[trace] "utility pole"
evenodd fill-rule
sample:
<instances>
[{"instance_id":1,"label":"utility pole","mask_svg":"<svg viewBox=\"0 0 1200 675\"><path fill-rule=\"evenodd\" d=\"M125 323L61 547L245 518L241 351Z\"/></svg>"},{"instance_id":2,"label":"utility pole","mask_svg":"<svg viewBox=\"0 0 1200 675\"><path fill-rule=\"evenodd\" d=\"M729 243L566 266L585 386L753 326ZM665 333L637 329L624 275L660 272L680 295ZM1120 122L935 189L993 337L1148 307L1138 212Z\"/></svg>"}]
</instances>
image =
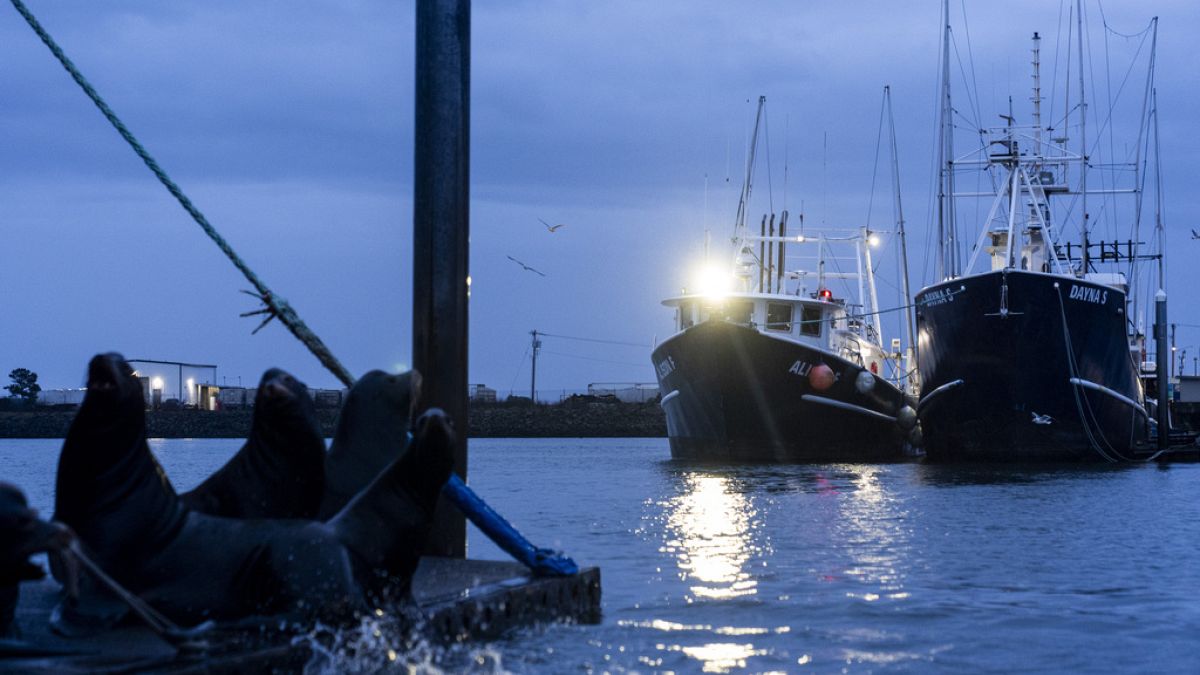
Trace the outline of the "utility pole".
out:
<instances>
[{"instance_id":1,"label":"utility pole","mask_svg":"<svg viewBox=\"0 0 1200 675\"><path fill-rule=\"evenodd\" d=\"M538 331L535 330L531 331L532 339L532 360L530 397L532 403L536 404L536 368L538 353L542 344L538 337Z\"/></svg>"}]
</instances>

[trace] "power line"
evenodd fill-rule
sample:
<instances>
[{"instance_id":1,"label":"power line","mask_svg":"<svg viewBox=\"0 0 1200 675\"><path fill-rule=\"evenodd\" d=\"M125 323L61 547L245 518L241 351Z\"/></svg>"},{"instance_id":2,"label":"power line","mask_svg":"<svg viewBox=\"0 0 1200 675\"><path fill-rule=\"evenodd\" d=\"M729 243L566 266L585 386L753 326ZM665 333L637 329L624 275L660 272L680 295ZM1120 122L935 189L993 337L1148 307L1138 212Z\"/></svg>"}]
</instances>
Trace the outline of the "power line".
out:
<instances>
[{"instance_id":1,"label":"power line","mask_svg":"<svg viewBox=\"0 0 1200 675\"><path fill-rule=\"evenodd\" d=\"M546 333L539 331L537 334L545 337L598 343L619 345L644 348L649 348L652 346L646 344L591 338L577 337Z\"/></svg>"},{"instance_id":2,"label":"power line","mask_svg":"<svg viewBox=\"0 0 1200 675\"><path fill-rule=\"evenodd\" d=\"M571 354L548 351L542 351L543 354L555 355L564 357L610 364L628 366L642 368L650 368L650 364L637 364L626 362L615 361L575 355Z\"/></svg>"}]
</instances>

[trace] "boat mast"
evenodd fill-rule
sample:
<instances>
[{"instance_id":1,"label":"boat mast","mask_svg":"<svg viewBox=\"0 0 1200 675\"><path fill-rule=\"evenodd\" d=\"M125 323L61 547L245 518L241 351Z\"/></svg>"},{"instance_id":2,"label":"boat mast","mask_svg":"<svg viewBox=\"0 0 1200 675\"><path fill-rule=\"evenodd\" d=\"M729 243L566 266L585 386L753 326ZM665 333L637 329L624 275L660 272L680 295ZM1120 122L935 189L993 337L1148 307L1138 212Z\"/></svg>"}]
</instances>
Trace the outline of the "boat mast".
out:
<instances>
[{"instance_id":1,"label":"boat mast","mask_svg":"<svg viewBox=\"0 0 1200 675\"><path fill-rule=\"evenodd\" d=\"M1090 265L1089 246L1089 216L1087 208L1087 182L1088 152L1086 136L1086 121L1087 105L1084 85L1085 81L1083 32L1081 0L1076 0L1079 81L1080 93L1080 101L1081 171L1080 182L1081 204L1083 217L1081 227L1082 247L1080 276L1086 276Z\"/></svg>"},{"instance_id":2,"label":"boat mast","mask_svg":"<svg viewBox=\"0 0 1200 675\"><path fill-rule=\"evenodd\" d=\"M861 230L861 240L863 254L862 258L865 265L866 282L869 295L869 308L865 317L874 330L875 334L874 338L881 346L884 342L882 329L879 318L879 311L876 287L871 254L871 231L864 226ZM860 294L862 285L860 276Z\"/></svg>"},{"instance_id":3,"label":"boat mast","mask_svg":"<svg viewBox=\"0 0 1200 675\"><path fill-rule=\"evenodd\" d=\"M890 94L890 86L885 86L885 100L887 105L889 129L889 141L891 153L894 201L899 245L898 250L900 261L903 305L909 305L912 298L909 285L909 275L904 222L901 199L897 146ZM905 351L905 373L912 370L914 335L913 312L911 308L905 307L906 346Z\"/></svg>"},{"instance_id":4,"label":"boat mast","mask_svg":"<svg viewBox=\"0 0 1200 675\"><path fill-rule=\"evenodd\" d=\"M950 39L949 0L943 0L943 28L940 132L938 145L939 181L938 219L938 249L937 272L939 281L958 274L958 266L956 253L957 245L955 233L953 191L953 109L951 103L950 74Z\"/></svg>"},{"instance_id":5,"label":"boat mast","mask_svg":"<svg viewBox=\"0 0 1200 675\"><path fill-rule=\"evenodd\" d=\"M1156 232L1158 243L1157 259L1158 275L1158 288L1165 291L1164 225L1161 174L1161 164L1159 140L1157 97L1156 89L1152 89L1152 113L1154 122L1155 168L1156 203Z\"/></svg>"},{"instance_id":6,"label":"boat mast","mask_svg":"<svg viewBox=\"0 0 1200 675\"><path fill-rule=\"evenodd\" d=\"M746 214L751 194L758 136L759 129L766 100L766 96L759 96L753 131L751 135L744 180L736 217L734 238L737 242L737 248L734 258L735 271L742 277L746 288L743 290L749 290L751 273L747 267L753 264L754 253L747 241L746 230ZM761 267L762 261L760 255L758 263Z\"/></svg>"}]
</instances>

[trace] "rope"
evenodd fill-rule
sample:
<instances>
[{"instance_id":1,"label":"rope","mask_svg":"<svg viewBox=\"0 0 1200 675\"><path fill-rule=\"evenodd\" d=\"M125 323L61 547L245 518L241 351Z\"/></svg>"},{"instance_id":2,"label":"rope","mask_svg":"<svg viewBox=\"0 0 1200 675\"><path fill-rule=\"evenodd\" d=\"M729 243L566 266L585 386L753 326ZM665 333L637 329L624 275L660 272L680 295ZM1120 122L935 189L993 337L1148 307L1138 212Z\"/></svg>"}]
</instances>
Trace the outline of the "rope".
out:
<instances>
[{"instance_id":1,"label":"rope","mask_svg":"<svg viewBox=\"0 0 1200 675\"><path fill-rule=\"evenodd\" d=\"M215 626L212 621L206 621L191 628L182 628L156 610L140 598L129 591L109 575L85 553L77 540L72 541L66 552L95 577L100 584L116 595L155 633L171 644L182 650L201 651L207 649L208 643L201 636Z\"/></svg>"},{"instance_id":2,"label":"rope","mask_svg":"<svg viewBox=\"0 0 1200 675\"><path fill-rule=\"evenodd\" d=\"M1115 463L1119 460L1131 461L1127 458L1122 456L1107 440L1099 426L1096 421L1097 431L1100 439L1116 457L1110 456L1100 445L1096 438L1084 408L1087 407L1087 413L1091 413L1092 420L1095 421L1095 414L1080 391L1080 387L1072 383L1071 387L1080 421L1081 426L1091 446L1102 458L1111 463ZM1057 288L1055 295L1060 306L1060 314L1070 378L1078 378L1077 364L1074 355L1061 287Z\"/></svg>"},{"instance_id":3,"label":"rope","mask_svg":"<svg viewBox=\"0 0 1200 675\"><path fill-rule=\"evenodd\" d=\"M102 98L28 9L21 0L11 0L12 4L51 52L134 151L200 227L258 292L252 294L265 304L265 308L241 315L269 314L256 330L255 334L273 318L278 318L317 358L329 370L349 388L355 380L316 334L312 332L285 299L274 294L255 274L148 152Z\"/></svg>"}]
</instances>

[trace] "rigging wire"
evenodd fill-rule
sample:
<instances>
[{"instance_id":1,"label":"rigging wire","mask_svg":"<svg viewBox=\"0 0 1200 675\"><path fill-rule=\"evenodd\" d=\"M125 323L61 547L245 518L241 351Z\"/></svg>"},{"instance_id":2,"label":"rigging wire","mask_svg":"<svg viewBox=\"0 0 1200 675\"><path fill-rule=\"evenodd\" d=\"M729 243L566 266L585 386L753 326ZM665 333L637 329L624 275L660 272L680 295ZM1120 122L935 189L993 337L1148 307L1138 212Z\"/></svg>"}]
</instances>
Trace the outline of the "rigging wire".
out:
<instances>
[{"instance_id":1,"label":"rigging wire","mask_svg":"<svg viewBox=\"0 0 1200 675\"><path fill-rule=\"evenodd\" d=\"M922 287L931 276L930 269L931 262L937 257L936 243L934 239L934 222L937 203L937 187L940 183L940 167L938 161L938 151L941 135L940 130L935 130L934 142L929 143L930 153L930 167L928 188L926 192L927 196L926 222L924 242L924 247L926 254L923 258L920 276ZM942 86L941 68L942 58L943 42L940 38L937 42L939 46L937 62L939 67L934 70L940 74L935 81L933 98L935 111L940 111L941 106ZM939 22L939 38L941 32L948 24L948 16L941 16L942 21Z\"/></svg>"},{"instance_id":2,"label":"rigging wire","mask_svg":"<svg viewBox=\"0 0 1200 675\"><path fill-rule=\"evenodd\" d=\"M510 394L514 391L516 379L522 374L524 364L529 355L530 346L527 345L523 354L523 355L510 384L509 390Z\"/></svg>"},{"instance_id":3,"label":"rigging wire","mask_svg":"<svg viewBox=\"0 0 1200 675\"><path fill-rule=\"evenodd\" d=\"M1047 114L1047 119L1054 119L1054 106L1058 80L1059 52L1062 42L1062 28L1063 24L1062 17L1063 8L1065 0L1060 0L1058 15L1058 25L1056 29L1056 38L1054 56L1054 67L1053 65L1049 102L1049 107Z\"/></svg>"},{"instance_id":4,"label":"rigging wire","mask_svg":"<svg viewBox=\"0 0 1200 675\"><path fill-rule=\"evenodd\" d=\"M882 142L882 133L884 122L885 106L881 103L879 124L878 125L875 153L867 208L866 221L866 226L870 231L874 197L877 182L878 166ZM884 96L886 98L886 89Z\"/></svg>"},{"instance_id":5,"label":"rigging wire","mask_svg":"<svg viewBox=\"0 0 1200 675\"><path fill-rule=\"evenodd\" d=\"M972 121L963 116L967 120L972 122L972 129L978 129L983 125L977 120L981 119L978 109L978 105L975 99L979 94L975 91L973 96L971 89L966 89L966 93L969 107L976 118L976 121ZM951 33L951 41L952 49L959 72L965 84L967 81L967 75L957 43L953 33ZM957 108L953 108L952 113L961 115Z\"/></svg>"},{"instance_id":6,"label":"rigging wire","mask_svg":"<svg viewBox=\"0 0 1200 675\"><path fill-rule=\"evenodd\" d=\"M968 61L970 65L972 88L975 92L976 100L979 98L978 87L970 35L968 17L965 6L965 0L961 0L960 4L962 12L966 42ZM976 123L977 128L982 126L980 106L975 109Z\"/></svg>"}]
</instances>

